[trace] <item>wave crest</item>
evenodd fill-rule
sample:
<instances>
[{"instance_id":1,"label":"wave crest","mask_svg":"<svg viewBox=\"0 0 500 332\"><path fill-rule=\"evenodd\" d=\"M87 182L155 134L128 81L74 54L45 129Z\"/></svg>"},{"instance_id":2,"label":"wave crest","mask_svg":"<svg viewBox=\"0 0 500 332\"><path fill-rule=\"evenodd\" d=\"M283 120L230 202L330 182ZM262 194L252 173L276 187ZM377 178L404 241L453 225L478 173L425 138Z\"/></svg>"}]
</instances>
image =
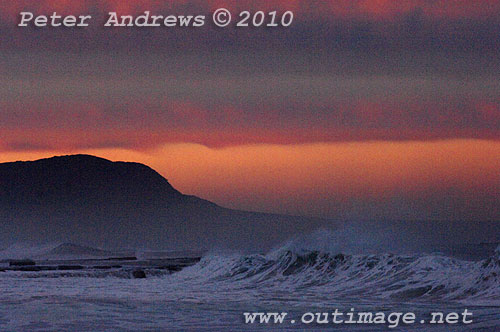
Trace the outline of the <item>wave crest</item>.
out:
<instances>
[{"instance_id":1,"label":"wave crest","mask_svg":"<svg viewBox=\"0 0 500 332\"><path fill-rule=\"evenodd\" d=\"M267 255L225 256L210 255L204 258L198 265L188 268L180 273L184 277L193 278L207 282L224 282L226 289L242 288L246 289L259 288L275 291L284 291L303 290L336 298L372 298L394 300L436 300L457 301L474 300L496 304L500 304L500 255L496 255L486 260L478 262L464 261L444 256L434 255L404 255L384 254L360 255L334 254L322 251L296 250L285 248Z\"/></svg>"}]
</instances>

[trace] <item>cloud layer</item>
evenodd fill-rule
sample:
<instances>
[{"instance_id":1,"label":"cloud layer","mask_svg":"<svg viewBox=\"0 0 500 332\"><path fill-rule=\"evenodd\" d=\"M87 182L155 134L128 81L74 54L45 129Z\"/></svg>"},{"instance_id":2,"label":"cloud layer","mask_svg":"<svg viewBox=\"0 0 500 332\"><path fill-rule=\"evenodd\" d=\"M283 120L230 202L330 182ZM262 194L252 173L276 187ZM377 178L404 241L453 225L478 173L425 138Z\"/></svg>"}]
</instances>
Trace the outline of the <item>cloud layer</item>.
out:
<instances>
[{"instance_id":1,"label":"cloud layer","mask_svg":"<svg viewBox=\"0 0 500 332\"><path fill-rule=\"evenodd\" d=\"M16 53L5 56L6 74L1 78L0 149L13 150L31 147L40 149L110 147L148 148L168 142L189 142L213 146L223 146L256 143L297 143L378 140L427 140L453 138L477 138L498 139L500 124L500 81L491 74L475 70L477 63L458 65L453 73L443 72L453 66L437 63L432 67L420 66L402 59L384 61L375 58L358 62L338 56L311 62L308 56L285 59L273 55L257 60L235 55L179 56L160 56L137 58L119 54L112 57L100 55L89 56L56 54L33 57ZM415 73L416 68L429 68L429 73ZM351 62L353 66L339 66L336 61ZM281 68L271 64L281 59Z\"/></svg>"},{"instance_id":2,"label":"cloud layer","mask_svg":"<svg viewBox=\"0 0 500 332\"><path fill-rule=\"evenodd\" d=\"M118 160L134 160L149 164L162 172L180 189L231 207L341 218L394 218L482 220L498 220L498 176L500 123L500 1L451 0L407 0L257 1L147 1L95 0L73 1L14 1L0 0L0 162L74 152L88 152ZM104 29L102 25L106 12L112 10L125 14L149 10L159 14L188 13L208 15L217 6L233 10L294 10L296 21L288 29L219 29L210 24L200 29ZM37 29L16 27L19 12L26 10L41 14L93 14L93 25L84 29Z\"/></svg>"}]
</instances>

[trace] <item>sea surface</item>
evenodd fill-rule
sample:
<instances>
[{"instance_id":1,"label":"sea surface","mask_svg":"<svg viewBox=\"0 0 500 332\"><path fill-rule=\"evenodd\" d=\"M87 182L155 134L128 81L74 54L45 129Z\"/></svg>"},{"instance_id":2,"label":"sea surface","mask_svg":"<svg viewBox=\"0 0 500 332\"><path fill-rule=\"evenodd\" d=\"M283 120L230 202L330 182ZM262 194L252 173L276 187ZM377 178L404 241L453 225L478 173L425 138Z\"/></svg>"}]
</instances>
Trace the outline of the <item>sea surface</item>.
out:
<instances>
[{"instance_id":1,"label":"sea surface","mask_svg":"<svg viewBox=\"0 0 500 332\"><path fill-rule=\"evenodd\" d=\"M0 271L0 331L255 331L284 331L291 330L304 331L500 331L500 254L498 250L488 258L474 261L459 259L440 254L397 255L393 254L345 254L295 248L285 246L265 255L225 254L207 254L197 263L176 273L153 266L141 266L148 278L134 279L131 266L116 267L105 270L88 268L78 271ZM414 312L418 323L390 328L388 324L303 324L300 317L307 312L332 312L336 310L360 312ZM466 309L472 313L473 324L440 325L428 323L432 312L462 312ZM246 324L243 314L252 312L288 312L283 324Z\"/></svg>"}]
</instances>

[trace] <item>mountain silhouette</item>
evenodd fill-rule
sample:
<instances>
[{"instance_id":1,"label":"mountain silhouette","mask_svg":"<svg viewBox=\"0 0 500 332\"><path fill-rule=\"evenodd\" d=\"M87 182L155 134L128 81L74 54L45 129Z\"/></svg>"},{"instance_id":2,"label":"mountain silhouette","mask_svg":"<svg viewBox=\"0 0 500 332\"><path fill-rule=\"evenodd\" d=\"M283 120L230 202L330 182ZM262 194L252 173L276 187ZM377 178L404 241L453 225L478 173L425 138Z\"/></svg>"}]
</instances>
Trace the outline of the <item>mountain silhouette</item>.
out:
<instances>
[{"instance_id":1,"label":"mountain silhouette","mask_svg":"<svg viewBox=\"0 0 500 332\"><path fill-rule=\"evenodd\" d=\"M138 163L116 162L88 155L72 155L27 162L0 163L0 239L1 243L28 242L44 243L53 241L77 243L108 248L192 249L208 249L216 247L264 250L299 233L313 230L331 223L327 220L238 211L224 208L205 200L180 193L161 175L147 166Z\"/></svg>"}]
</instances>

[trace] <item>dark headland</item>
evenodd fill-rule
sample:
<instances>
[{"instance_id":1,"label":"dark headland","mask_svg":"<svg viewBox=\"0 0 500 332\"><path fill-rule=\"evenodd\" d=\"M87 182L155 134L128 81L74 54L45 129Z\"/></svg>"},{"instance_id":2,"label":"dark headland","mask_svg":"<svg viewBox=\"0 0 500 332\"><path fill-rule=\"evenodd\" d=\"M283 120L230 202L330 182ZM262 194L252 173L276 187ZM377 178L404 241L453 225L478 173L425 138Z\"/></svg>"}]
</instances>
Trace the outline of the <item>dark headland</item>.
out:
<instances>
[{"instance_id":1,"label":"dark headland","mask_svg":"<svg viewBox=\"0 0 500 332\"><path fill-rule=\"evenodd\" d=\"M151 168L138 163L116 162L88 155L72 155L27 162L0 163L0 241L4 244L21 242L28 243L67 242L112 249L136 248L179 250L204 250L214 248L234 248L264 251L298 234L315 230L320 227L333 226L328 220L231 210L199 198L183 194L177 190L163 177Z\"/></svg>"}]
</instances>

